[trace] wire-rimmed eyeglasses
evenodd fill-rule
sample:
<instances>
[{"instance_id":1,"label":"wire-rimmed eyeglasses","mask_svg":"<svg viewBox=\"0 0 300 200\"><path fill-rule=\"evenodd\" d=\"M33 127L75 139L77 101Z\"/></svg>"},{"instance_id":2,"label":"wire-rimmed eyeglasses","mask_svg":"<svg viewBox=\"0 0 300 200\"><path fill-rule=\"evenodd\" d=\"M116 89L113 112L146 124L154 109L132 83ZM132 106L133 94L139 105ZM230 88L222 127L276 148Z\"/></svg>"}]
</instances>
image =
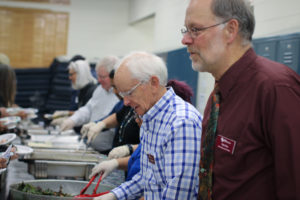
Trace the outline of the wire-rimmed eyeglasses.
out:
<instances>
[{"instance_id":1,"label":"wire-rimmed eyeglasses","mask_svg":"<svg viewBox=\"0 0 300 200\"><path fill-rule=\"evenodd\" d=\"M129 90L125 92L118 92L119 95L123 98L127 96L131 96L134 91L144 82L141 81L138 83Z\"/></svg>"},{"instance_id":2,"label":"wire-rimmed eyeglasses","mask_svg":"<svg viewBox=\"0 0 300 200\"><path fill-rule=\"evenodd\" d=\"M188 33L190 37L194 39L195 38L203 31L210 28L218 26L222 24L228 23L227 22L231 19L227 19L229 20L226 20L222 22L209 26L200 28L195 27L189 28L185 27L181 29L181 33L184 35Z\"/></svg>"}]
</instances>

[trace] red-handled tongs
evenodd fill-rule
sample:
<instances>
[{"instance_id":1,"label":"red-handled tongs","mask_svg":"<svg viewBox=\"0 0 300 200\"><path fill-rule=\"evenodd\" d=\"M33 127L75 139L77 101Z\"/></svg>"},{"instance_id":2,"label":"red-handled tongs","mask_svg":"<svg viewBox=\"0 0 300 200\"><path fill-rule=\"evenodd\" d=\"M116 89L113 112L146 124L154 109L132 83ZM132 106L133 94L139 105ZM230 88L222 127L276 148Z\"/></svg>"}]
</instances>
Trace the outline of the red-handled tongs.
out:
<instances>
[{"instance_id":1,"label":"red-handled tongs","mask_svg":"<svg viewBox=\"0 0 300 200\"><path fill-rule=\"evenodd\" d=\"M94 189L92 194L84 194L89 187L98 175L99 174L94 175L87 185L82 189L79 195L75 196L76 198L85 197L96 197L101 196L110 192L108 191L100 193L96 194L98 193L96 193L100 183L102 179L102 174L103 176L102 172L98 180L96 187Z\"/></svg>"}]
</instances>

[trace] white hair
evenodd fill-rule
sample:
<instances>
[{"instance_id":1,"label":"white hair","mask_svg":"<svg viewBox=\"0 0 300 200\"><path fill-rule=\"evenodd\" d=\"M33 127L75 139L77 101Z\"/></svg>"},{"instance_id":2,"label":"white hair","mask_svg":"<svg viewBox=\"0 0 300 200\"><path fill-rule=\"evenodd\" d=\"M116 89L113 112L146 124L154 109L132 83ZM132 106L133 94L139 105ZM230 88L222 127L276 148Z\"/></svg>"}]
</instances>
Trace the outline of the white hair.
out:
<instances>
[{"instance_id":1,"label":"white hair","mask_svg":"<svg viewBox=\"0 0 300 200\"><path fill-rule=\"evenodd\" d=\"M0 53L0 64L10 65L10 60L6 54Z\"/></svg>"},{"instance_id":2,"label":"white hair","mask_svg":"<svg viewBox=\"0 0 300 200\"><path fill-rule=\"evenodd\" d=\"M115 69L116 64L119 62L119 58L115 56L109 55L110 56L106 56L101 59L97 64L95 69L97 72L100 67L101 67L105 68L108 73L109 73L114 69Z\"/></svg>"},{"instance_id":3,"label":"white hair","mask_svg":"<svg viewBox=\"0 0 300 200\"><path fill-rule=\"evenodd\" d=\"M97 80L92 76L89 63L87 61L83 60L78 60L74 62L72 62L69 64L68 69L73 69L76 73L76 82L73 84L72 82L72 87L75 89L81 89L91 82L96 84L97 82Z\"/></svg>"},{"instance_id":4,"label":"white hair","mask_svg":"<svg viewBox=\"0 0 300 200\"><path fill-rule=\"evenodd\" d=\"M155 76L159 79L160 85L165 86L166 86L168 77L168 74L166 65L162 58L161 58L156 55L147 52L139 51L135 51L137 52L132 52L124 57L120 62L119 61L118 67L123 64L128 67L129 72L130 71L132 78L134 78L141 81L149 81L151 77L151 76Z\"/></svg>"}]
</instances>

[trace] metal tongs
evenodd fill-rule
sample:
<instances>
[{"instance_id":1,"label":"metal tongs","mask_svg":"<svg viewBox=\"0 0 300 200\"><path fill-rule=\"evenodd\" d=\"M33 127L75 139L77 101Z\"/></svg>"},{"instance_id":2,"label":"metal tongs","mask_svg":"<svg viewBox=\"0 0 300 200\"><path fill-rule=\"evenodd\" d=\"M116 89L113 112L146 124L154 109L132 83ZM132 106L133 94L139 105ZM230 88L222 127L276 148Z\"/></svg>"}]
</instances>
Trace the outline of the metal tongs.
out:
<instances>
[{"instance_id":1,"label":"metal tongs","mask_svg":"<svg viewBox=\"0 0 300 200\"><path fill-rule=\"evenodd\" d=\"M101 173L95 188L94 189L92 194L84 194L88 188L92 183L94 180L98 175L97 173L94 177L93 175L92 179L89 182L81 191L79 195L75 196L75 198L88 197L96 197L101 196L110 192L108 191L100 193L97 193L97 190L102 179L102 175L104 174Z\"/></svg>"}]
</instances>

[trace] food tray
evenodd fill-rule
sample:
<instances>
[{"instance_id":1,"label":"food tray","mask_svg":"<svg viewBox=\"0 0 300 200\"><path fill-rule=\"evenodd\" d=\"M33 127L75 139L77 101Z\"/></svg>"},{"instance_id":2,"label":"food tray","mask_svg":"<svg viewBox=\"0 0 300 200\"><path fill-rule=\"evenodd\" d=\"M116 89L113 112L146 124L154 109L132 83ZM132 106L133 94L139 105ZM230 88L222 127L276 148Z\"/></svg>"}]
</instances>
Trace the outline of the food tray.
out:
<instances>
[{"instance_id":1,"label":"food tray","mask_svg":"<svg viewBox=\"0 0 300 200\"><path fill-rule=\"evenodd\" d=\"M36 161L28 162L28 172L34 176L36 178L46 178L67 179L88 180L92 169L97 163L95 161L94 163L90 162L83 162L61 161L39 160L34 160Z\"/></svg>"},{"instance_id":2,"label":"food tray","mask_svg":"<svg viewBox=\"0 0 300 200\"><path fill-rule=\"evenodd\" d=\"M40 187L44 190L49 188L50 189L55 191L59 191L59 187L62 186L62 191L69 194L74 195L74 196L79 194L80 192L88 183L87 181L62 180L54 180L49 179L45 180L40 180L22 181L25 183L31 184L31 185ZM74 197L58 197L43 195L39 195L28 193L27 193L17 190L17 187L19 183L14 184L10 185L10 189L9 198L11 200L22 200L26 199L35 200L56 200L60 199L65 200L74 200ZM98 187L97 193L108 191L109 191L114 188L113 186L105 184L100 184L99 189ZM93 190L96 186L96 182L95 182L87 189L86 194L92 194ZM93 199L91 198L79 198L79 200L89 199Z\"/></svg>"},{"instance_id":3,"label":"food tray","mask_svg":"<svg viewBox=\"0 0 300 200\"><path fill-rule=\"evenodd\" d=\"M22 159L26 161L33 160L45 160L66 161L77 161L90 162L94 162L98 163L99 161L107 159L107 156L98 153L98 152L91 150L83 151L85 150L76 150L56 149L40 149L36 148L33 153L29 155L25 155Z\"/></svg>"},{"instance_id":4,"label":"food tray","mask_svg":"<svg viewBox=\"0 0 300 200\"><path fill-rule=\"evenodd\" d=\"M77 135L31 135L31 138L28 140L24 140L23 142L24 144L33 148L43 148L62 149L81 149L85 147L79 142L79 136Z\"/></svg>"}]
</instances>

